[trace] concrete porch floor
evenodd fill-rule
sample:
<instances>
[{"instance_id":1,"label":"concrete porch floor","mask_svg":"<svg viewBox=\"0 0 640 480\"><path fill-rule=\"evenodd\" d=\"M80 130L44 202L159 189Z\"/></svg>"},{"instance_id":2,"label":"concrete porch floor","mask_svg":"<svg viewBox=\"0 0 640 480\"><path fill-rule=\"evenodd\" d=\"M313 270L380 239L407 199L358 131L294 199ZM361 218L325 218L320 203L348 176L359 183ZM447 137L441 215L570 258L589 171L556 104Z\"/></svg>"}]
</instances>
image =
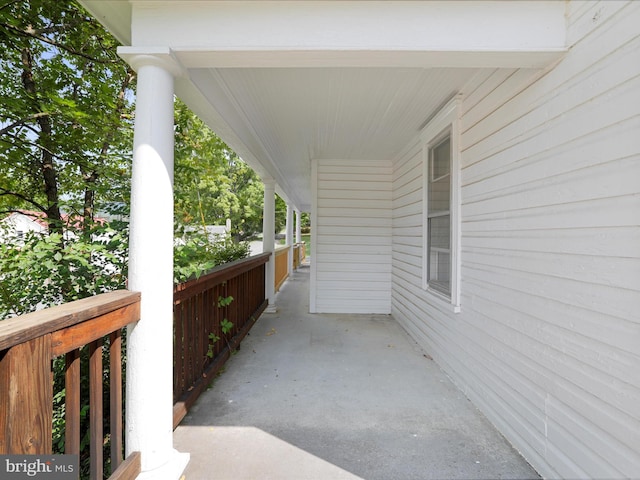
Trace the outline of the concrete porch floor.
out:
<instances>
[{"instance_id":1,"label":"concrete porch floor","mask_svg":"<svg viewBox=\"0 0 640 480\"><path fill-rule=\"evenodd\" d=\"M191 453L191 460L184 474L186 480L212 479L233 480L256 479L381 479L526 479L539 478L534 469L523 459L389 315L332 315L308 313L309 266L302 266L285 284L276 298L277 314L263 314L242 344L240 351L230 359L224 372L202 396L174 433L174 446L178 451Z\"/></svg>"}]
</instances>

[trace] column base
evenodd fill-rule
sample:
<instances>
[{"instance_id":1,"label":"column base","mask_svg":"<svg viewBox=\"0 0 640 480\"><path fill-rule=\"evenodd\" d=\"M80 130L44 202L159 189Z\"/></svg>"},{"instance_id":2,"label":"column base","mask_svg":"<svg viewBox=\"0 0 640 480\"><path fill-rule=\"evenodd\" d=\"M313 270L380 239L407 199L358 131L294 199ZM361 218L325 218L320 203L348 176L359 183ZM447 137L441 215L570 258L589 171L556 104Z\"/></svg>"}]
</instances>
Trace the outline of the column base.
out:
<instances>
[{"instance_id":1,"label":"column base","mask_svg":"<svg viewBox=\"0 0 640 480\"><path fill-rule=\"evenodd\" d=\"M269 304L265 309L263 312L264 313L276 313L277 311L276 305L274 304Z\"/></svg>"},{"instance_id":2,"label":"column base","mask_svg":"<svg viewBox=\"0 0 640 480\"><path fill-rule=\"evenodd\" d=\"M190 459L190 454L178 452L177 450L172 450L170 461L152 470L146 471L142 471L141 474L136 477L136 480L178 480L182 478L182 475Z\"/></svg>"}]
</instances>

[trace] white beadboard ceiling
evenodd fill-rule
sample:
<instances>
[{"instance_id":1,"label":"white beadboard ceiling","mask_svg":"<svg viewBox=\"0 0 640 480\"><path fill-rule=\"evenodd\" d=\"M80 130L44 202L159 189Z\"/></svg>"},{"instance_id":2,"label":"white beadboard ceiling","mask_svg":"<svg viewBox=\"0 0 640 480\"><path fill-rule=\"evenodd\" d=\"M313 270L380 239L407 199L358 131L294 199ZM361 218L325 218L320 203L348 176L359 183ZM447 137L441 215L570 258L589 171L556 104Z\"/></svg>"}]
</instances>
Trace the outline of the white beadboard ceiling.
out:
<instances>
[{"instance_id":1,"label":"white beadboard ceiling","mask_svg":"<svg viewBox=\"0 0 640 480\"><path fill-rule=\"evenodd\" d=\"M226 140L251 162L267 163L267 170L276 169L274 177L285 177L287 185L281 185L297 207L306 210L310 208L310 175L312 159L336 159L391 160L415 137L426 120L473 76L477 70L462 68L431 69L411 68L232 68L192 70L190 79L217 112L225 112L225 119L235 135Z\"/></svg>"}]
</instances>

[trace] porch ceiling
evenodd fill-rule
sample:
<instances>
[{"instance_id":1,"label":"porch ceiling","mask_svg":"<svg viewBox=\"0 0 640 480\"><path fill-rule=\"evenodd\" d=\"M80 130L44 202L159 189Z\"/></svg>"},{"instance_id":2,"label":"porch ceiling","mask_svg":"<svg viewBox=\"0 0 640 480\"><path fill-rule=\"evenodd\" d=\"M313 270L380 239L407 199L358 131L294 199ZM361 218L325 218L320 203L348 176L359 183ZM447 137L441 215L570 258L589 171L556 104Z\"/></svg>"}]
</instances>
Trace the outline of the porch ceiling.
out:
<instances>
[{"instance_id":1,"label":"porch ceiling","mask_svg":"<svg viewBox=\"0 0 640 480\"><path fill-rule=\"evenodd\" d=\"M301 210L311 210L310 172L312 159L394 159L436 110L483 68L541 68L558 58L565 49L564 7L562 2L524 1L515 2L401 1L169 1L133 0L128 2L80 0L126 47L120 49L121 56L130 61L140 54L161 54L175 62L184 72L176 81L175 93L264 178L272 178L278 183L278 192Z\"/></svg>"},{"instance_id":2,"label":"porch ceiling","mask_svg":"<svg viewBox=\"0 0 640 480\"><path fill-rule=\"evenodd\" d=\"M245 158L261 162L302 210L310 209L310 175L312 159L392 159L414 137L429 115L462 87L474 73L475 69L367 68L278 68L232 69L199 69L190 71L191 81L207 100L207 105L219 112L225 112L226 127L232 130L236 140L233 145Z\"/></svg>"}]
</instances>

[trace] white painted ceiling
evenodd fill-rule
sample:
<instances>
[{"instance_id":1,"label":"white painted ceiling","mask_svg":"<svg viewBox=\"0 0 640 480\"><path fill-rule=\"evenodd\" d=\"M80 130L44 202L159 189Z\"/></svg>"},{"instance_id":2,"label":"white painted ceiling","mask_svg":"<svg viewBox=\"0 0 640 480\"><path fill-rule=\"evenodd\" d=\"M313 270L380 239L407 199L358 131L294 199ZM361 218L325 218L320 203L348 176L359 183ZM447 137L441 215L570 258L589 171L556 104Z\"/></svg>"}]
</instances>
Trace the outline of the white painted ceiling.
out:
<instances>
[{"instance_id":1,"label":"white painted ceiling","mask_svg":"<svg viewBox=\"0 0 640 480\"><path fill-rule=\"evenodd\" d=\"M312 159L393 159L417 134L428 118L469 80L477 70L462 68L431 69L407 68L231 68L191 70L190 79L203 94L213 109L225 113L225 118L242 145L236 145L233 138L227 139L240 153L267 163L267 169L276 168L275 177L286 178L287 185L281 185L300 209L310 209L310 176Z\"/></svg>"}]
</instances>

